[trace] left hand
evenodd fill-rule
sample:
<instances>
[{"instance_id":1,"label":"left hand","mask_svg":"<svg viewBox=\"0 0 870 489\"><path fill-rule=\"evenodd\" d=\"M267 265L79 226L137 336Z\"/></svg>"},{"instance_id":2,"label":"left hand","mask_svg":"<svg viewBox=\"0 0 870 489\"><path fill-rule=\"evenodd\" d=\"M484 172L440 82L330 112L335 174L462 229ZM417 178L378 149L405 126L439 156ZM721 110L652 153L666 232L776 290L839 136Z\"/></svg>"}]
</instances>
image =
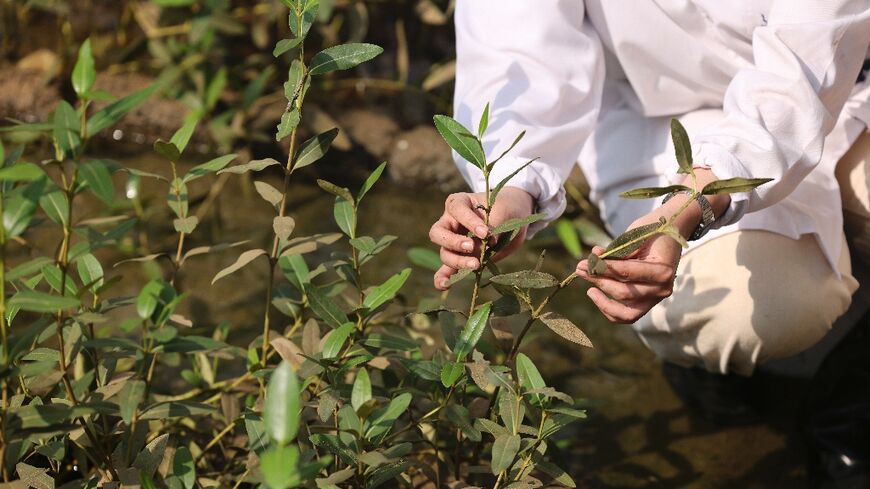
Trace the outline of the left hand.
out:
<instances>
[{"instance_id":1,"label":"left hand","mask_svg":"<svg viewBox=\"0 0 870 489\"><path fill-rule=\"evenodd\" d=\"M625 259L605 260L607 271L592 277L588 272L588 260L578 263L577 270L578 276L594 285L586 292L594 303L611 322L633 324L657 304L672 294L677 267L682 253L681 246L669 236L658 235L645 242L643 246ZM662 217L669 219L680 210L689 197L678 193L666 203L633 223L629 229L659 221ZM701 209L699 204L693 202L675 218L673 223L682 235L688 239L701 221ZM701 188L708 183L718 179L710 169L695 168L696 182L687 177L682 184ZM730 204L730 196L726 194L707 195L715 216L720 216ZM592 252L600 255L605 250L597 246Z\"/></svg>"},{"instance_id":2,"label":"left hand","mask_svg":"<svg viewBox=\"0 0 870 489\"><path fill-rule=\"evenodd\" d=\"M643 246L626 259L604 260L608 269L603 273L593 276L588 273L588 260L582 260L577 267L578 276L594 286L588 289L587 294L600 311L612 322L629 324L637 321L658 303L672 294L675 275L681 255L681 247L674 239L663 235L658 235L645 242ZM661 212L656 211L632 223L631 228L658 221ZM604 252L604 248L596 247L591 251L599 255Z\"/></svg>"}]
</instances>

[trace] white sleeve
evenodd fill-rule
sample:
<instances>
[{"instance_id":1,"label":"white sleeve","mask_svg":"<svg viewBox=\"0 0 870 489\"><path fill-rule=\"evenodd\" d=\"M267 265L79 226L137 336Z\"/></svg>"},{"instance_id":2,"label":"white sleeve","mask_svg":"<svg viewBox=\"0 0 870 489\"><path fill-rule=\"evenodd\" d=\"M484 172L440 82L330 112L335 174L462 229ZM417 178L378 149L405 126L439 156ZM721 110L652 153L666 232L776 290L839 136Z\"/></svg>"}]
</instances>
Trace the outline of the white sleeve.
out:
<instances>
[{"instance_id":1,"label":"white sleeve","mask_svg":"<svg viewBox=\"0 0 870 489\"><path fill-rule=\"evenodd\" d=\"M455 118L473 131L486 104L491 103L490 124L483 142L489 161L506 149L521 131L527 131L525 136L513 151L496 165L491 175L493 186L532 158L541 158L513 178L509 185L526 189L537 201L537 212L544 212L548 218L529 227L532 234L563 213L565 206L564 183L576 162L582 146L593 129L598 114L604 71L600 42L589 24L584 22L584 8L582 0L459 0L455 14L457 57L457 71L454 105ZM454 155L460 171L475 192L484 191L484 179L480 170Z\"/></svg>"},{"instance_id":2,"label":"white sleeve","mask_svg":"<svg viewBox=\"0 0 870 489\"><path fill-rule=\"evenodd\" d=\"M824 139L832 129L855 83L870 42L870 0L775 0L767 18L767 25L755 29L752 42L754 65L740 70L728 85L724 100L724 120L693 137L695 166L711 168L718 178L744 177L771 178L775 180L751 192L732 195L732 204L718 224L725 225L735 222L746 212L754 212L774 204L790 194L821 159Z\"/></svg>"}]
</instances>

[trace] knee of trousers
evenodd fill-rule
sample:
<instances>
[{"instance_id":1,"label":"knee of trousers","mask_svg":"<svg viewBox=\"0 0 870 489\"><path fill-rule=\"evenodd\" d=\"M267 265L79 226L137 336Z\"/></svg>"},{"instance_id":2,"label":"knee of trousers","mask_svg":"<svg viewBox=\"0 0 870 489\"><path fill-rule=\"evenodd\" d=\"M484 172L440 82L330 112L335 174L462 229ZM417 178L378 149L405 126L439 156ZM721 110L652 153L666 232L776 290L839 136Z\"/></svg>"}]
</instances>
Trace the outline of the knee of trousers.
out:
<instances>
[{"instance_id":1,"label":"knee of trousers","mask_svg":"<svg viewBox=\"0 0 870 489\"><path fill-rule=\"evenodd\" d=\"M847 250L841 275L834 273L811 234L796 240L763 231L742 231L722 236L700 246L685 255L679 267L673 295L655 307L634 326L641 340L663 360L686 366L701 366L712 372L751 375L756 366L768 360L788 357L809 348L827 334L835 320L847 310L857 283L850 273Z\"/></svg>"}]
</instances>

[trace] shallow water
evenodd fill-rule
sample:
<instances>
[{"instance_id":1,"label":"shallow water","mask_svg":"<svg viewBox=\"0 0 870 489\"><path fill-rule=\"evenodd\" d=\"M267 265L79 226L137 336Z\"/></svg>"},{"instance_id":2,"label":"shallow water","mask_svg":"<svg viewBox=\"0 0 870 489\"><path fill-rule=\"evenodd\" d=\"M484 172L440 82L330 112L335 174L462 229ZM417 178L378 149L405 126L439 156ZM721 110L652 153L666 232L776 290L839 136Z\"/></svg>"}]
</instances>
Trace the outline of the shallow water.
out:
<instances>
[{"instance_id":1,"label":"shallow water","mask_svg":"<svg viewBox=\"0 0 870 489\"><path fill-rule=\"evenodd\" d=\"M582 488L793 488L803 485L803 444L791 433L766 424L737 428L719 428L688 410L668 386L656 361L627 326L609 324L590 304L580 284L555 299L553 307L582 327L596 346L592 349L583 349L546 332L534 337L523 350L537 363L546 379L562 391L590 400L589 419L561 436L562 462ZM231 263L240 251L264 245L271 235L271 211L244 178L231 176L207 218L201 224L186 248L219 241L251 240L249 244L234 250L192 259L180 277L180 286L191 294L183 312L198 325L213 325L226 320L232 327L230 341L236 343L253 337L259 330L264 299L264 263L256 262L212 286L210 281L217 271ZM402 188L383 180L365 200L359 225L360 233L376 237L390 233L400 238L367 268L365 282L375 283L407 265L405 251L411 246L428 246L427 230L441 212L444 195L434 190ZM289 208L297 223L296 236L337 230L332 217L332 199L314 185L310 174L303 174L301 181L293 184ZM158 211L141 230L151 252L173 250L175 243L168 214ZM429 273L416 267L404 290L408 304L415 304L422 298L436 296ZM134 294L144 267L128 263L113 270L126 276L118 294ZM532 242L501 266L510 269L532 266L541 250ZM557 250L549 250L546 269L562 276L572 271L575 262ZM124 158L125 164L149 171L168 171L163 162L149 155ZM162 208L163 188L148 181L142 191L150 208ZM208 191L209 178L202 178L191 189L192 201ZM281 180L277 174L255 174L255 178L279 186ZM447 298L462 305L462 289ZM778 399L772 409L788 402ZM343 184L340 173L331 176Z\"/></svg>"}]
</instances>

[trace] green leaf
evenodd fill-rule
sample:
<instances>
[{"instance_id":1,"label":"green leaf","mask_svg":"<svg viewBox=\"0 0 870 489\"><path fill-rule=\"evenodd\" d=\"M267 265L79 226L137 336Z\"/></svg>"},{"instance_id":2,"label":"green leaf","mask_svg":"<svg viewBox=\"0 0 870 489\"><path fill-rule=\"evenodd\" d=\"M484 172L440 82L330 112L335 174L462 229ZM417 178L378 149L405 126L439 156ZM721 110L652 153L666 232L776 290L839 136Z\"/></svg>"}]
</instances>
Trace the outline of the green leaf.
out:
<instances>
[{"instance_id":1,"label":"green leaf","mask_svg":"<svg viewBox=\"0 0 870 489\"><path fill-rule=\"evenodd\" d=\"M290 50L300 45L304 39L299 37L292 39L282 39L277 42L274 48L272 53L274 57L278 57Z\"/></svg>"},{"instance_id":2,"label":"green leaf","mask_svg":"<svg viewBox=\"0 0 870 489\"><path fill-rule=\"evenodd\" d=\"M363 198L379 179L381 176L386 166L387 162L382 162L369 176L365 181L358 193L357 197L357 201L361 201Z\"/></svg>"},{"instance_id":3,"label":"green leaf","mask_svg":"<svg viewBox=\"0 0 870 489\"><path fill-rule=\"evenodd\" d=\"M291 14L288 21L291 31L295 37L304 39L317 16L319 5L319 1L315 0L290 0L297 2L295 6L288 5L291 9ZM289 0L282 0L287 4Z\"/></svg>"},{"instance_id":4,"label":"green leaf","mask_svg":"<svg viewBox=\"0 0 870 489\"><path fill-rule=\"evenodd\" d=\"M69 203L65 193L59 189L55 189L43 195L39 200L40 205L48 217L53 221L65 227L69 216Z\"/></svg>"},{"instance_id":5,"label":"green leaf","mask_svg":"<svg viewBox=\"0 0 870 489\"><path fill-rule=\"evenodd\" d=\"M519 435L512 435L505 434L497 436L493 444L491 469L493 474L497 475L503 471L511 467L515 457L519 451L521 439Z\"/></svg>"},{"instance_id":6,"label":"green leaf","mask_svg":"<svg viewBox=\"0 0 870 489\"><path fill-rule=\"evenodd\" d=\"M506 177L498 183L494 189L490 193L490 200L489 204L492 205L496 202L497 197L505 185L512 179L521 171L539 159L540 158L535 158L528 161L519 167Z\"/></svg>"},{"instance_id":7,"label":"green leaf","mask_svg":"<svg viewBox=\"0 0 870 489\"><path fill-rule=\"evenodd\" d=\"M560 336L574 343L591 348L593 345L587 336L571 321L553 312L548 312L538 317L547 327Z\"/></svg>"},{"instance_id":8,"label":"green leaf","mask_svg":"<svg viewBox=\"0 0 870 489\"><path fill-rule=\"evenodd\" d=\"M185 446L180 446L176 448L172 466L172 475L178 477L182 482L185 489L192 489L195 487L196 475L195 463L192 455L189 449Z\"/></svg>"},{"instance_id":9,"label":"green leaf","mask_svg":"<svg viewBox=\"0 0 870 489\"><path fill-rule=\"evenodd\" d=\"M502 285L514 286L523 289L527 289L531 288L535 289L559 286L559 282L555 277L547 273L529 270L522 271L494 276L489 281Z\"/></svg>"},{"instance_id":10,"label":"green leaf","mask_svg":"<svg viewBox=\"0 0 870 489\"><path fill-rule=\"evenodd\" d=\"M311 78L306 77L305 66L300 60L294 59L291 63L288 73L287 81L283 85L285 98L298 109L298 105L295 105L296 100L300 97L302 91L306 89L306 85Z\"/></svg>"},{"instance_id":11,"label":"green leaf","mask_svg":"<svg viewBox=\"0 0 870 489\"><path fill-rule=\"evenodd\" d=\"M382 48L373 44L359 43L349 43L328 48L316 54L312 59L310 63L309 73L313 76L339 70L344 70L352 68L377 56L383 52Z\"/></svg>"},{"instance_id":12,"label":"green leaf","mask_svg":"<svg viewBox=\"0 0 870 489\"><path fill-rule=\"evenodd\" d=\"M215 413L215 409L211 406L207 404L191 401L164 401L153 404L142 411L139 420L165 419L179 417L187 417L195 415L210 415Z\"/></svg>"},{"instance_id":13,"label":"green leaf","mask_svg":"<svg viewBox=\"0 0 870 489\"><path fill-rule=\"evenodd\" d=\"M137 297L136 303L137 313L141 319L146 319L152 316L160 303L161 298L166 297L165 289L169 285L161 280L152 280L143 287Z\"/></svg>"},{"instance_id":14,"label":"green leaf","mask_svg":"<svg viewBox=\"0 0 870 489\"><path fill-rule=\"evenodd\" d=\"M42 178L45 174L41 167L32 163L23 162L0 169L0 181L12 182L25 181L33 181Z\"/></svg>"},{"instance_id":15,"label":"green leaf","mask_svg":"<svg viewBox=\"0 0 870 489\"><path fill-rule=\"evenodd\" d=\"M366 296L362 305L372 311L383 304L393 299L397 293L405 283L411 272L411 268L407 268L402 271L394 275Z\"/></svg>"},{"instance_id":16,"label":"green leaf","mask_svg":"<svg viewBox=\"0 0 870 489\"><path fill-rule=\"evenodd\" d=\"M53 127L53 137L58 147L65 155L70 156L76 153L81 144L80 133L80 121L77 113L73 107L66 100L61 100L54 112Z\"/></svg>"},{"instance_id":17,"label":"green leaf","mask_svg":"<svg viewBox=\"0 0 870 489\"><path fill-rule=\"evenodd\" d=\"M356 212L352 203L340 197L336 197L333 212L335 221L341 230L349 237L354 238L356 230Z\"/></svg>"},{"instance_id":18,"label":"green leaf","mask_svg":"<svg viewBox=\"0 0 870 489\"><path fill-rule=\"evenodd\" d=\"M93 135L117 122L131 110L143 103L146 100L159 88L160 84L156 83L150 86L130 94L105 107L93 115L87 122L87 134Z\"/></svg>"},{"instance_id":19,"label":"green leaf","mask_svg":"<svg viewBox=\"0 0 870 489\"><path fill-rule=\"evenodd\" d=\"M153 147L154 151L170 161L175 162L179 161L180 155L180 151L174 143L170 142L166 142L160 139L154 142Z\"/></svg>"},{"instance_id":20,"label":"green leaf","mask_svg":"<svg viewBox=\"0 0 870 489\"><path fill-rule=\"evenodd\" d=\"M84 41L79 50L77 61L74 67L71 80L75 92L80 98L84 98L83 95L90 91L96 77L95 62L92 53L90 38Z\"/></svg>"},{"instance_id":21,"label":"green leaf","mask_svg":"<svg viewBox=\"0 0 870 489\"><path fill-rule=\"evenodd\" d=\"M199 223L199 219L195 216L189 216L185 218L174 219L173 224L175 231L185 234L191 234L195 229Z\"/></svg>"},{"instance_id":22,"label":"green leaf","mask_svg":"<svg viewBox=\"0 0 870 489\"><path fill-rule=\"evenodd\" d=\"M735 193L747 192L773 180L772 178L755 178L747 179L738 177L710 182L702 189L701 193L705 195L709 195L726 193L730 194Z\"/></svg>"},{"instance_id":23,"label":"green leaf","mask_svg":"<svg viewBox=\"0 0 870 489\"><path fill-rule=\"evenodd\" d=\"M185 118L184 124L174 133L170 141L175 147L179 153L183 153L188 143L191 138L200 119L200 112L190 112Z\"/></svg>"},{"instance_id":24,"label":"green leaf","mask_svg":"<svg viewBox=\"0 0 870 489\"><path fill-rule=\"evenodd\" d=\"M67 297L57 296L41 292L29 290L22 290L11 297L8 301L9 307L17 308L21 310L42 313L54 313L66 309L78 307L80 304L79 300L73 297Z\"/></svg>"},{"instance_id":25,"label":"green leaf","mask_svg":"<svg viewBox=\"0 0 870 489\"><path fill-rule=\"evenodd\" d=\"M227 72L226 67L221 67L210 81L206 87L204 97L205 98L204 102L206 109L212 109L218 101L220 95L227 83Z\"/></svg>"},{"instance_id":26,"label":"green leaf","mask_svg":"<svg viewBox=\"0 0 870 489\"><path fill-rule=\"evenodd\" d=\"M263 411L263 419L268 433L271 439L281 445L288 445L295 437L299 426L301 403L301 394L299 382L296 374L289 363L282 361L280 365L274 370L268 383Z\"/></svg>"},{"instance_id":27,"label":"green leaf","mask_svg":"<svg viewBox=\"0 0 870 489\"><path fill-rule=\"evenodd\" d=\"M338 132L338 128L333 128L309 139L302 144L297 154L291 172L310 165L322 158L328 151Z\"/></svg>"},{"instance_id":28,"label":"green leaf","mask_svg":"<svg viewBox=\"0 0 870 489\"><path fill-rule=\"evenodd\" d=\"M679 168L678 173L685 174L689 174L693 173L693 168L692 151L689 139L685 129L677 119L672 118L670 122L672 139L675 149L675 153Z\"/></svg>"},{"instance_id":29,"label":"green leaf","mask_svg":"<svg viewBox=\"0 0 870 489\"><path fill-rule=\"evenodd\" d=\"M472 441L476 442L480 442L482 439L481 431L473 426L468 409L460 405L450 403L445 409L445 413L448 419L462 431L462 433Z\"/></svg>"},{"instance_id":30,"label":"green leaf","mask_svg":"<svg viewBox=\"0 0 870 489\"><path fill-rule=\"evenodd\" d=\"M486 161L483 148L479 140L473 135L460 123L451 117L443 115L435 115L434 122L437 129L449 146L459 154L463 158L482 170L486 172Z\"/></svg>"},{"instance_id":31,"label":"green leaf","mask_svg":"<svg viewBox=\"0 0 870 489\"><path fill-rule=\"evenodd\" d=\"M526 132L525 130L520 132L510 146L497 158L488 165L488 170L492 170L496 164L505 156L524 138Z\"/></svg>"},{"instance_id":32,"label":"green leaf","mask_svg":"<svg viewBox=\"0 0 870 489\"><path fill-rule=\"evenodd\" d=\"M487 303L482 306L468 319L464 328L461 333L453 350L456 356L456 362L462 362L468 354L473 350L483 333L487 324L491 308L491 303Z\"/></svg>"},{"instance_id":33,"label":"green leaf","mask_svg":"<svg viewBox=\"0 0 870 489\"><path fill-rule=\"evenodd\" d=\"M519 382L522 387L528 391L547 387L546 384L537 368L529 357L522 353L519 353L516 358L516 369ZM540 405L543 399L540 394L535 394L534 398L536 399L538 405Z\"/></svg>"},{"instance_id":34,"label":"green leaf","mask_svg":"<svg viewBox=\"0 0 870 489\"><path fill-rule=\"evenodd\" d=\"M265 429L265 424L262 419L258 414L251 412L247 412L243 415L245 426L245 430L248 437L248 448L253 452L259 455L264 451L269 444L269 439Z\"/></svg>"},{"instance_id":35,"label":"green leaf","mask_svg":"<svg viewBox=\"0 0 870 489\"><path fill-rule=\"evenodd\" d=\"M545 218L547 214L539 213L522 218L516 218L510 219L500 224L492 229L491 234L496 235L513 231Z\"/></svg>"},{"instance_id":36,"label":"green leaf","mask_svg":"<svg viewBox=\"0 0 870 489\"><path fill-rule=\"evenodd\" d=\"M692 189L683 185L670 185L672 186L660 187L646 187L629 190L621 193L619 197L630 199L644 199L657 197L669 194L673 192L682 191L691 191Z\"/></svg>"},{"instance_id":37,"label":"green leaf","mask_svg":"<svg viewBox=\"0 0 870 489\"><path fill-rule=\"evenodd\" d=\"M326 180L318 179L317 183L320 188L326 191L335 196L345 200L353 204L354 199L348 188L340 187Z\"/></svg>"},{"instance_id":38,"label":"green leaf","mask_svg":"<svg viewBox=\"0 0 870 489\"><path fill-rule=\"evenodd\" d=\"M299 448L295 446L275 446L271 447L260 455L260 471L262 474L265 487L272 489L285 489L291 487L295 487L299 484L300 476L298 465L299 457Z\"/></svg>"},{"instance_id":39,"label":"green leaf","mask_svg":"<svg viewBox=\"0 0 870 489\"><path fill-rule=\"evenodd\" d=\"M437 252L428 248L420 247L412 247L407 251L407 255L411 263L434 272L438 271L441 266L441 262L440 257Z\"/></svg>"},{"instance_id":40,"label":"green leaf","mask_svg":"<svg viewBox=\"0 0 870 489\"><path fill-rule=\"evenodd\" d=\"M301 117L299 110L296 108L293 109L284 113L277 127L276 138L279 142L289 135L299 124Z\"/></svg>"},{"instance_id":41,"label":"green leaf","mask_svg":"<svg viewBox=\"0 0 870 489\"><path fill-rule=\"evenodd\" d=\"M110 171L105 163L100 160L92 160L78 167L78 174L94 194L101 200L108 205L112 205L114 201L114 188Z\"/></svg>"},{"instance_id":42,"label":"green leaf","mask_svg":"<svg viewBox=\"0 0 870 489\"><path fill-rule=\"evenodd\" d=\"M386 407L373 413L372 421L364 437L378 446L390 431L398 418L407 411L413 396L411 393L406 392L394 397Z\"/></svg>"},{"instance_id":43,"label":"green leaf","mask_svg":"<svg viewBox=\"0 0 870 489\"><path fill-rule=\"evenodd\" d=\"M207 174L216 172L222 169L235 159L237 155L233 154L229 154L215 158L205 163L195 166L189 170L182 180L183 183L187 183L203 176Z\"/></svg>"},{"instance_id":44,"label":"green leaf","mask_svg":"<svg viewBox=\"0 0 870 489\"><path fill-rule=\"evenodd\" d=\"M7 234L6 238L9 239L17 236L24 232L31 221L36 211L38 203L45 187L47 179L39 179L33 183L15 188L13 191L7 193L5 197L3 213L3 223Z\"/></svg>"},{"instance_id":45,"label":"green leaf","mask_svg":"<svg viewBox=\"0 0 870 489\"><path fill-rule=\"evenodd\" d=\"M242 174L251 171L260 171L268 167L277 165L279 166L282 164L271 158L267 158L263 159L250 161L247 163L226 168L218 171L217 174L229 173L238 174Z\"/></svg>"},{"instance_id":46,"label":"green leaf","mask_svg":"<svg viewBox=\"0 0 870 489\"><path fill-rule=\"evenodd\" d=\"M449 288L453 285L463 280L472 274L474 270L468 269L463 269L458 271L449 278L446 282L445 287Z\"/></svg>"},{"instance_id":47,"label":"green leaf","mask_svg":"<svg viewBox=\"0 0 870 489\"><path fill-rule=\"evenodd\" d=\"M129 380L124 385L118 395L118 402L120 410L120 414L126 426L130 426L135 413L145 398L145 382L140 380Z\"/></svg>"},{"instance_id":48,"label":"green leaf","mask_svg":"<svg viewBox=\"0 0 870 489\"><path fill-rule=\"evenodd\" d=\"M341 352L341 350L348 338L355 328L354 324L349 322L341 326L331 332L325 341L322 353L322 358L327 359L331 359L337 357Z\"/></svg>"},{"instance_id":49,"label":"green leaf","mask_svg":"<svg viewBox=\"0 0 870 489\"><path fill-rule=\"evenodd\" d=\"M103 285L104 271L100 262L92 253L87 253L77 258L76 263L79 276L83 284L86 285L90 284L94 288L98 288Z\"/></svg>"},{"instance_id":50,"label":"green leaf","mask_svg":"<svg viewBox=\"0 0 870 489\"><path fill-rule=\"evenodd\" d=\"M360 407L365 403L372 398L372 388L369 376L366 370L362 367L357 373L352 389L351 400L351 404L354 410L358 412Z\"/></svg>"},{"instance_id":51,"label":"green leaf","mask_svg":"<svg viewBox=\"0 0 870 489\"><path fill-rule=\"evenodd\" d=\"M487 103L478 124L478 138L482 139L484 134L488 128L489 120L490 105L491 104Z\"/></svg>"},{"instance_id":52,"label":"green leaf","mask_svg":"<svg viewBox=\"0 0 870 489\"><path fill-rule=\"evenodd\" d=\"M445 363L442 368L440 378L442 385L447 388L452 387L461 376L464 371L464 367L462 363L456 362L452 362L450 363Z\"/></svg>"},{"instance_id":53,"label":"green leaf","mask_svg":"<svg viewBox=\"0 0 870 489\"><path fill-rule=\"evenodd\" d=\"M314 313L329 325L334 328L338 328L348 322L347 315L325 294L320 289L313 285L307 284L305 290L309 305Z\"/></svg>"},{"instance_id":54,"label":"green leaf","mask_svg":"<svg viewBox=\"0 0 870 489\"><path fill-rule=\"evenodd\" d=\"M583 253L582 246L578 233L572 222L566 219L561 219L557 221L555 228L556 233L565 249L575 259L580 259Z\"/></svg>"}]
</instances>

